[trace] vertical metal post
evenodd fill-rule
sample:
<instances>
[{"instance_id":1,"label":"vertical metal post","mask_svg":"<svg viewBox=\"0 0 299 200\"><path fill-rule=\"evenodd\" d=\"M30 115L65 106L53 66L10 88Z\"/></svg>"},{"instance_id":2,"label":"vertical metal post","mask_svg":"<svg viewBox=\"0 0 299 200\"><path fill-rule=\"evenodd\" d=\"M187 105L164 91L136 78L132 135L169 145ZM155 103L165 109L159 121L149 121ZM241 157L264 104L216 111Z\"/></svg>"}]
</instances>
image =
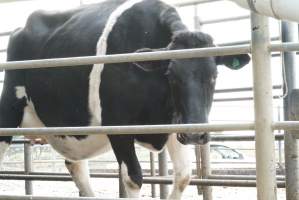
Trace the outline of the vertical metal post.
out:
<instances>
[{"instance_id":1,"label":"vertical metal post","mask_svg":"<svg viewBox=\"0 0 299 200\"><path fill-rule=\"evenodd\" d=\"M160 152L158 156L159 162L159 176L166 176L168 175L167 160L167 154L165 150L164 149L161 153ZM160 184L160 199L166 199L168 195L168 186L164 184Z\"/></svg>"},{"instance_id":2,"label":"vertical metal post","mask_svg":"<svg viewBox=\"0 0 299 200\"><path fill-rule=\"evenodd\" d=\"M196 145L195 147L196 163L196 171L198 178L202 178L201 160L201 156L200 145ZM203 187L201 186L197 186L198 194L201 195L203 194Z\"/></svg>"},{"instance_id":3,"label":"vertical metal post","mask_svg":"<svg viewBox=\"0 0 299 200\"><path fill-rule=\"evenodd\" d=\"M279 167L281 171L284 171L284 168L282 160L282 141L280 140L278 140L278 153L279 159L278 157ZM278 121L281 121L281 112L280 107L279 105L277 109L278 115ZM282 131L280 130L278 130L278 132L280 135Z\"/></svg>"},{"instance_id":4,"label":"vertical metal post","mask_svg":"<svg viewBox=\"0 0 299 200\"><path fill-rule=\"evenodd\" d=\"M286 180L286 200L299 200L299 171L298 147L297 140L293 136L290 131L285 131L284 143L285 145L285 158ZM296 87L296 52L285 52L281 55L283 55L283 61L287 86L287 91L285 85L284 90L289 93L284 100L284 116L285 120L299 120L292 116L291 111L292 113L291 107L290 109L291 103L291 95L292 90ZM289 22L282 22L282 42L298 42L298 24ZM296 101L299 99L295 99Z\"/></svg>"},{"instance_id":5,"label":"vertical metal post","mask_svg":"<svg viewBox=\"0 0 299 200\"><path fill-rule=\"evenodd\" d=\"M194 5L194 29L197 30L201 30L201 24L200 19L198 15L198 5L196 5L198 4Z\"/></svg>"},{"instance_id":6,"label":"vertical metal post","mask_svg":"<svg viewBox=\"0 0 299 200\"><path fill-rule=\"evenodd\" d=\"M210 143L208 143L204 145L201 145L200 149L201 155L201 159L202 177L204 179L209 179L207 178L211 175L210 158ZM203 199L206 200L212 200L212 187L210 186L203 186Z\"/></svg>"},{"instance_id":7,"label":"vertical metal post","mask_svg":"<svg viewBox=\"0 0 299 200\"><path fill-rule=\"evenodd\" d=\"M155 154L151 152L150 153L150 168L151 176L154 176L152 177L156 176L155 161ZM156 186L155 184L151 184L151 188L152 198L156 198Z\"/></svg>"},{"instance_id":8,"label":"vertical metal post","mask_svg":"<svg viewBox=\"0 0 299 200\"><path fill-rule=\"evenodd\" d=\"M273 117L272 98L272 91L271 68L270 63L271 57L269 49L270 38L269 35L269 25L268 18L251 12L252 45L252 50L254 97L255 119L255 124L256 132L255 137L256 159L257 183L257 192L258 200L277 200L277 193L276 195L277 188L276 181L275 154L275 140L272 128Z\"/></svg>"},{"instance_id":9,"label":"vertical metal post","mask_svg":"<svg viewBox=\"0 0 299 200\"><path fill-rule=\"evenodd\" d=\"M29 143L24 143L24 171L26 175L29 175L30 172L32 172L32 153L31 144ZM32 195L33 193L32 181L25 180L25 194L28 195Z\"/></svg>"}]
</instances>

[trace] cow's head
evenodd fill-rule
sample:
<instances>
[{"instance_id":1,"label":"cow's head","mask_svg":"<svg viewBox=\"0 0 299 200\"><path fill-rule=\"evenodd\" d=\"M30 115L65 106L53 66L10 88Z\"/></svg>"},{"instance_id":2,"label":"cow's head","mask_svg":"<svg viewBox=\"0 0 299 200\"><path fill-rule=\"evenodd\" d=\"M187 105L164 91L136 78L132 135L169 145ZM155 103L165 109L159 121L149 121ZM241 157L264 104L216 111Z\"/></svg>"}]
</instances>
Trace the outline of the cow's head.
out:
<instances>
[{"instance_id":1,"label":"cow's head","mask_svg":"<svg viewBox=\"0 0 299 200\"><path fill-rule=\"evenodd\" d=\"M214 92L217 75L217 65L224 65L232 69L238 69L247 64L250 60L249 55L245 54L239 55L210 57L186 59L173 59L165 61L138 62L136 65L145 71L151 71L159 69L164 72L170 84L175 110L176 122L185 124L200 123L204 123L208 122L208 117L213 99ZM164 50L172 50L196 48L212 47L214 46L212 38L208 35L201 32L193 32L185 31L183 32L179 32L174 35L171 42ZM183 144L204 144L209 141L209 137L208 133L177 133L177 140ZM161 50L163 49L142 49L137 52L145 52Z\"/></svg>"}]
</instances>

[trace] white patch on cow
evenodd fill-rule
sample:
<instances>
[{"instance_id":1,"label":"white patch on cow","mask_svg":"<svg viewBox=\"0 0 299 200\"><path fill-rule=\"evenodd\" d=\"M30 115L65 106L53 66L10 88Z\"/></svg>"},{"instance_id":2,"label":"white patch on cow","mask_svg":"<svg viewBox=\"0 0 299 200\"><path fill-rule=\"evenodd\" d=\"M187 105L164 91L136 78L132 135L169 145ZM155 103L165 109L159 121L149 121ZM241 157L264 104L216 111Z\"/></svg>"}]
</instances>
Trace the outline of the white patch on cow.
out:
<instances>
[{"instance_id":1,"label":"white patch on cow","mask_svg":"<svg viewBox=\"0 0 299 200\"><path fill-rule=\"evenodd\" d=\"M0 165L1 165L5 155L5 153L7 150L9 146L10 145L6 142L0 142Z\"/></svg>"},{"instance_id":2,"label":"white patch on cow","mask_svg":"<svg viewBox=\"0 0 299 200\"><path fill-rule=\"evenodd\" d=\"M102 123L101 112L102 112L100 99L99 92L101 80L101 74L103 70L104 64L95 64L92 69L89 79L89 109L92 117L90 123L90 125L94 126L103 124ZM109 17L106 24L101 36L98 41L97 46L97 50L96 55L105 55L107 50L107 42L109 35L112 30L118 19L124 12L143 0L128 0L115 9Z\"/></svg>"},{"instance_id":3,"label":"white patch on cow","mask_svg":"<svg viewBox=\"0 0 299 200\"><path fill-rule=\"evenodd\" d=\"M22 99L24 97L28 98L27 97L26 91L24 86L16 86L15 88L16 96L18 99Z\"/></svg>"},{"instance_id":4,"label":"white patch on cow","mask_svg":"<svg viewBox=\"0 0 299 200\"><path fill-rule=\"evenodd\" d=\"M91 187L90 182L89 169L88 165L88 161L84 160L85 161L71 162L66 163L66 166L69 171L71 175L73 180L78 188L80 193L80 196L85 197L94 197L95 195Z\"/></svg>"},{"instance_id":5,"label":"white patch on cow","mask_svg":"<svg viewBox=\"0 0 299 200\"><path fill-rule=\"evenodd\" d=\"M182 193L187 185L188 185L191 177L191 164L189 156L191 154L189 145L183 145L177 141L176 134L172 134L169 138L167 144L168 151L173 164L174 174L174 182L173 189L168 199L174 199L176 200L181 199Z\"/></svg>"},{"instance_id":6,"label":"white patch on cow","mask_svg":"<svg viewBox=\"0 0 299 200\"><path fill-rule=\"evenodd\" d=\"M21 100L24 96L25 97L27 102L27 106L24 107L24 112L22 120L20 126L21 127L25 128L26 127L44 127L44 125L39 118L36 113L35 108L32 102L28 100L28 98L25 87L23 86L16 86L15 89L16 93L16 97Z\"/></svg>"},{"instance_id":7,"label":"white patch on cow","mask_svg":"<svg viewBox=\"0 0 299 200\"><path fill-rule=\"evenodd\" d=\"M126 164L123 161L121 164L121 172L122 178L128 198L139 198L140 192L140 188L137 184L132 181L128 173L128 169Z\"/></svg>"},{"instance_id":8,"label":"white patch on cow","mask_svg":"<svg viewBox=\"0 0 299 200\"><path fill-rule=\"evenodd\" d=\"M35 109L35 108L32 102L27 100L27 106L25 106L24 111L22 122L21 121L20 127L24 127L22 128L29 127L45 127L45 126L41 121L37 115Z\"/></svg>"},{"instance_id":9,"label":"white patch on cow","mask_svg":"<svg viewBox=\"0 0 299 200\"><path fill-rule=\"evenodd\" d=\"M135 141L136 143L141 146L147 149L152 152L159 152L163 151L164 148L160 150L159 150L152 146L154 145L147 143L136 140Z\"/></svg>"},{"instance_id":10,"label":"white patch on cow","mask_svg":"<svg viewBox=\"0 0 299 200\"><path fill-rule=\"evenodd\" d=\"M98 135L90 135L85 138L79 139L74 138L76 137L68 137L44 136L40 137L46 139L48 143L52 145L53 148L67 158L67 159L76 161L85 159L93 157L106 152L110 150L111 148L110 142L107 135L100 134ZM37 114L33 102L28 100L26 90L24 86L15 86L16 92L16 97L18 94L20 98L27 97L27 106L25 106L22 121L20 125L21 128L40 127L45 127L44 123L40 119Z\"/></svg>"}]
</instances>

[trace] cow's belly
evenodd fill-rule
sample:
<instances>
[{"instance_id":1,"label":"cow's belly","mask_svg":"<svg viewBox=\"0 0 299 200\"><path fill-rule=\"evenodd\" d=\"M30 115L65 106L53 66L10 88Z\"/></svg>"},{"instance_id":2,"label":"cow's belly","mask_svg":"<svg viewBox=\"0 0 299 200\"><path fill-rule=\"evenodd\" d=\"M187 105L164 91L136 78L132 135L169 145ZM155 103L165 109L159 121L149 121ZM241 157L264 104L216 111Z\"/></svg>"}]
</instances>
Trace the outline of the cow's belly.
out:
<instances>
[{"instance_id":1,"label":"cow's belly","mask_svg":"<svg viewBox=\"0 0 299 200\"><path fill-rule=\"evenodd\" d=\"M78 160L88 159L95 156L102 154L112 149L108 138L106 135L90 135L83 139L78 139L74 137L68 136L70 137L62 137L48 136L47 139L48 143L50 143L53 148L67 159L75 161Z\"/></svg>"},{"instance_id":2,"label":"cow's belly","mask_svg":"<svg viewBox=\"0 0 299 200\"><path fill-rule=\"evenodd\" d=\"M84 138L78 138L70 136L63 137L55 136L41 136L41 138L46 139L49 144L58 152L66 158L70 160L81 160L90 158L106 152L110 150L111 148L110 142L107 135L90 135ZM33 103L31 101L27 101L28 105L24 108L24 112L22 120L20 126L21 128L40 127L45 127L44 123L40 119L36 113ZM17 96L20 98L27 95L22 95L19 88Z\"/></svg>"}]
</instances>

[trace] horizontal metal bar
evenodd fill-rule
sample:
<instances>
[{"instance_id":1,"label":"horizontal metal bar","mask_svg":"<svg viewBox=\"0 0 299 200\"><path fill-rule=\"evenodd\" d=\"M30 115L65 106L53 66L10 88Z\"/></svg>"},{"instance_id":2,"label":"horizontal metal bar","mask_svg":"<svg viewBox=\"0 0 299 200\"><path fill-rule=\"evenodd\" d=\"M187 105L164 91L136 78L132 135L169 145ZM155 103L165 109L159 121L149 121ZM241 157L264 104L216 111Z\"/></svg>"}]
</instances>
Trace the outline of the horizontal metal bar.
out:
<instances>
[{"instance_id":1,"label":"horizontal metal bar","mask_svg":"<svg viewBox=\"0 0 299 200\"><path fill-rule=\"evenodd\" d=\"M102 198L84 197L58 197L36 196L16 196L4 195L0 195L0 200L122 200L118 198ZM132 199L126 199L129 200L134 200ZM152 198L147 198L150 199Z\"/></svg>"},{"instance_id":2,"label":"horizontal metal bar","mask_svg":"<svg viewBox=\"0 0 299 200\"><path fill-rule=\"evenodd\" d=\"M217 142L230 141L254 141L255 139L255 135L211 135L211 141ZM284 134L276 134L275 137L276 140L283 140L284 136Z\"/></svg>"},{"instance_id":3,"label":"horizontal metal bar","mask_svg":"<svg viewBox=\"0 0 299 200\"><path fill-rule=\"evenodd\" d=\"M230 22L242 20L249 19L250 17L250 15L246 15L242 16L238 16L226 18L218 19L214 19L210 20L200 21L200 25L206 25L220 23L226 22Z\"/></svg>"},{"instance_id":4,"label":"horizontal metal bar","mask_svg":"<svg viewBox=\"0 0 299 200\"><path fill-rule=\"evenodd\" d=\"M7 36L8 36L14 31L8 31L4 32L0 32L0 37ZM2 4L2 2L4 0L0 1Z\"/></svg>"},{"instance_id":5,"label":"horizontal metal bar","mask_svg":"<svg viewBox=\"0 0 299 200\"><path fill-rule=\"evenodd\" d=\"M225 43L221 43L216 46L230 46L245 45L249 45L251 41L249 40L244 40L242 41L231 42ZM280 37L275 37L271 38L271 41L279 41L280 39ZM0 53L4 53L8 50L6 49L2 49L1 48ZM277 54L273 54L276 56L277 56ZM10 33L12 32L8 32L6 33ZM201 22L204 23L206 22ZM1 32L0 35L1 37Z\"/></svg>"},{"instance_id":6,"label":"horizontal metal bar","mask_svg":"<svg viewBox=\"0 0 299 200\"><path fill-rule=\"evenodd\" d=\"M256 176L254 175L209 175L208 178L210 179L231 180L256 180ZM280 181L285 181L285 176L276 176L276 179Z\"/></svg>"},{"instance_id":7,"label":"horizontal metal bar","mask_svg":"<svg viewBox=\"0 0 299 200\"><path fill-rule=\"evenodd\" d=\"M299 130L299 121L285 121L281 122L274 122L272 126L273 126L273 129L278 130Z\"/></svg>"},{"instance_id":8,"label":"horizontal metal bar","mask_svg":"<svg viewBox=\"0 0 299 200\"><path fill-rule=\"evenodd\" d=\"M254 130L254 123L237 123L231 124L225 123L221 124L214 123L216 124L196 124L158 125L150 125L142 126L144 125L126 126L102 126L80 127L55 127L33 128L0 128L0 136L26 135L35 135L39 136L46 135L71 135L94 134L107 134L111 135L128 134L154 134L169 133L182 132L189 133L201 131L211 131L215 132L224 131Z\"/></svg>"},{"instance_id":9,"label":"horizontal metal bar","mask_svg":"<svg viewBox=\"0 0 299 200\"><path fill-rule=\"evenodd\" d=\"M119 176L119 174L117 173L92 173L89 175L93 178L118 178ZM69 176L69 174L67 173L62 173L44 172L30 172L29 175L49 176ZM15 175L25 175L25 172L23 171L0 171L0 174ZM149 174L145 174L142 176L148 177L151 175Z\"/></svg>"},{"instance_id":10,"label":"horizontal metal bar","mask_svg":"<svg viewBox=\"0 0 299 200\"><path fill-rule=\"evenodd\" d=\"M216 175L250 175L255 175L256 171L255 172L255 168L247 169L226 168L226 169L219 170L221 169L216 169L212 170L212 174ZM105 169L104 168L102 173L90 173L91 177L96 178L118 178L118 170L116 169L108 169L110 170ZM61 176L59 175L66 176L70 174L66 173L62 173L44 172L30 172L29 175L44 175L49 176L47 175L54 176ZM16 174L21 175L25 175L25 171L0 171L0 174L9 174L13 175ZM151 177L150 172L150 170L146 169L142 171L146 172L142 175L145 177ZM169 174L173 174L173 170L169 169L168 172ZM277 174L279 173L280 169L277 169ZM195 170L193 170L193 174L196 174ZM283 175L282 173L281 176Z\"/></svg>"},{"instance_id":11,"label":"horizontal metal bar","mask_svg":"<svg viewBox=\"0 0 299 200\"><path fill-rule=\"evenodd\" d=\"M217 2L222 0L188 0L186 1L179 2L179 1L174 3L175 6L179 7L183 7L196 5L208 3Z\"/></svg>"},{"instance_id":12,"label":"horizontal metal bar","mask_svg":"<svg viewBox=\"0 0 299 200\"><path fill-rule=\"evenodd\" d=\"M299 51L299 43L289 42L283 42L285 43L276 44L272 44L269 46L269 50L272 52L284 52L295 51Z\"/></svg>"},{"instance_id":13,"label":"horizontal metal bar","mask_svg":"<svg viewBox=\"0 0 299 200\"><path fill-rule=\"evenodd\" d=\"M215 90L215 93L225 93L240 92L253 91L253 88L251 87L243 87L241 88L235 88L223 89L219 89ZM276 89L282 89L282 85L275 85L271 88Z\"/></svg>"},{"instance_id":14,"label":"horizontal metal bar","mask_svg":"<svg viewBox=\"0 0 299 200\"><path fill-rule=\"evenodd\" d=\"M133 62L142 61L159 60L176 58L177 59L194 58L201 57L216 56L225 55L242 54L250 52L250 45L241 45L239 46L223 47L203 48L189 49L181 50L163 51L140 53L134 53L120 54L97 56L73 57L67 58L45 59L41 60L37 60L17 61L0 63L0 70L24 69L31 68L46 68L50 67L73 66L84 66L93 64L106 63L118 63Z\"/></svg>"},{"instance_id":15,"label":"horizontal metal bar","mask_svg":"<svg viewBox=\"0 0 299 200\"><path fill-rule=\"evenodd\" d=\"M218 46L230 46L243 45L248 44L248 46L251 42L251 40L244 40L242 41L231 42L223 43L218 44ZM271 41L277 41L281 40L280 37L273 37L272 36Z\"/></svg>"},{"instance_id":16,"label":"horizontal metal bar","mask_svg":"<svg viewBox=\"0 0 299 200\"><path fill-rule=\"evenodd\" d=\"M27 135L35 135L39 136L46 135L79 135L86 134L90 135L97 134L107 134L111 135L128 134L154 134L169 133L182 132L186 133L201 132L214 132L233 131L237 131L254 130L255 126L253 122L248 122L246 123L225 123L203 124L182 124L160 125L146 125L124 126L101 126L79 127L55 127L33 128L0 128L0 136ZM299 121L289 121L285 122L273 122L273 129L282 130L282 129L289 130L299 130Z\"/></svg>"},{"instance_id":17,"label":"horizontal metal bar","mask_svg":"<svg viewBox=\"0 0 299 200\"><path fill-rule=\"evenodd\" d=\"M211 141L253 141L255 139L255 135L211 135ZM18 139L20 140L13 140L12 143L15 144L19 144L30 143L31 141L26 139L24 140ZM284 136L284 134L279 134L275 135L276 140L283 140ZM1 170L0 172L1 174Z\"/></svg>"},{"instance_id":18,"label":"horizontal metal bar","mask_svg":"<svg viewBox=\"0 0 299 200\"><path fill-rule=\"evenodd\" d=\"M17 139L19 140L14 140L13 139L12 144L21 144L30 143L31 141L32 140L22 139Z\"/></svg>"},{"instance_id":19,"label":"horizontal metal bar","mask_svg":"<svg viewBox=\"0 0 299 200\"><path fill-rule=\"evenodd\" d=\"M217 98L212 101L217 102L227 102L242 101L251 101L255 98L251 97L237 97L235 98ZM277 96L273 96L273 99L279 99L283 97L279 96L275 95Z\"/></svg>"},{"instance_id":20,"label":"horizontal metal bar","mask_svg":"<svg viewBox=\"0 0 299 200\"><path fill-rule=\"evenodd\" d=\"M252 180L219 180L213 179L215 180L207 179L192 179L190 183L190 185L198 185L219 186L240 187L256 187L256 181ZM4 174L0 174L0 179L5 180L21 180L42 181L72 181L72 180L71 176L62 176L30 175L20 175ZM144 177L143 179L143 183L146 184L172 184L173 181L172 178L166 177ZM285 185L284 181L277 181L278 187L285 187Z\"/></svg>"},{"instance_id":21,"label":"horizontal metal bar","mask_svg":"<svg viewBox=\"0 0 299 200\"><path fill-rule=\"evenodd\" d=\"M1 0L0 3L0 4L3 3L13 3L25 1L34 1L32 0Z\"/></svg>"},{"instance_id":22,"label":"horizontal metal bar","mask_svg":"<svg viewBox=\"0 0 299 200\"><path fill-rule=\"evenodd\" d=\"M242 97L238 98L222 98L212 100L215 102L228 102L243 101L252 101L253 99L253 97Z\"/></svg>"},{"instance_id":23,"label":"horizontal metal bar","mask_svg":"<svg viewBox=\"0 0 299 200\"><path fill-rule=\"evenodd\" d=\"M210 48L202 48L179 50L138 53L119 54L98 56L75 57L37 60L17 61L0 63L0 70L24 69L31 68L46 68L50 67L73 66L82 66L100 63L122 63L129 62L148 61L153 60L174 59L172 58L179 59L196 58L200 57L217 56L229 55L250 53L252 48L248 45L241 45L237 46L214 47ZM299 51L299 43L283 43L281 44L273 44L268 48L272 51Z\"/></svg>"}]
</instances>

